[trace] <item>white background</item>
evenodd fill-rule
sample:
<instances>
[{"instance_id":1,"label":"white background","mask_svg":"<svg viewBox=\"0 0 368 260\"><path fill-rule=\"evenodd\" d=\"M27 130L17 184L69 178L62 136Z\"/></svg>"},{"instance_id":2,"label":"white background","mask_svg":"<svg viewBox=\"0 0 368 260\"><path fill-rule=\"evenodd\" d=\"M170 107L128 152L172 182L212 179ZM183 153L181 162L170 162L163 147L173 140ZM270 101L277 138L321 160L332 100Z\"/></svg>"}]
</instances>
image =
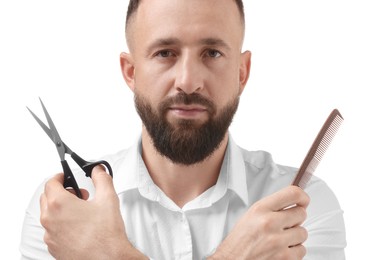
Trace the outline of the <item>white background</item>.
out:
<instances>
[{"instance_id":1,"label":"white background","mask_svg":"<svg viewBox=\"0 0 368 260\"><path fill-rule=\"evenodd\" d=\"M123 81L119 66L119 52L127 50L124 38L124 24L127 1L66 0L62 1L32 0L0 0L0 106L1 124L0 128L1 166L1 249L2 259L15 259L19 257L18 248L24 211L35 189L43 179L62 170L54 146L26 110L26 105L43 118L38 96L42 97L65 142L84 158L91 159L129 146L140 130L140 122L135 112L131 93ZM367 223L367 151L368 141L367 116L368 110L366 90L368 86L367 72L368 66L367 38L368 12L364 0L311 0L307 1L287 0L246 0L247 33L244 48L253 51L251 76L242 98L241 105L231 128L234 137L240 145L250 150L268 150L278 163L294 166L299 166L325 119L333 108L338 108L345 118L344 123L326 154L315 174L324 179L335 192L345 212L348 246L346 250L347 259L367 259L366 241Z\"/></svg>"}]
</instances>

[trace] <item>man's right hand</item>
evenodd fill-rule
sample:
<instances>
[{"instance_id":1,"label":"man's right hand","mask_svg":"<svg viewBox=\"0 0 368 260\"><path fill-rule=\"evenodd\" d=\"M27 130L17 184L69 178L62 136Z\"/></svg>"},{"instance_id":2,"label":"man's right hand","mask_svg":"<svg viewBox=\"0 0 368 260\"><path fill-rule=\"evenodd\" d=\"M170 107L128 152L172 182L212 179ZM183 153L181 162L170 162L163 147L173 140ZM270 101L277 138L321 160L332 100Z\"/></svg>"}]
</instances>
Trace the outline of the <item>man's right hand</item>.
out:
<instances>
[{"instance_id":1,"label":"man's right hand","mask_svg":"<svg viewBox=\"0 0 368 260\"><path fill-rule=\"evenodd\" d=\"M301 259L306 255L306 250L302 244L308 237L307 230L300 225L306 220L306 209L309 203L309 197L301 188L294 186L289 186L255 203L240 219L229 234L216 250L215 254L207 259L214 259L265 260L269 259L276 260Z\"/></svg>"},{"instance_id":2,"label":"man's right hand","mask_svg":"<svg viewBox=\"0 0 368 260\"><path fill-rule=\"evenodd\" d=\"M125 231L125 226L120 211L120 206L119 199L115 191L111 176L106 173L101 165L94 168L91 178L96 189L95 197L87 202L86 200L88 196L85 190L81 190L84 200L78 198L63 187L63 182L64 178L63 174L58 174L46 183L44 192L41 196L40 200L41 216L41 223L45 229L45 233L44 240L48 247L49 252L57 259L130 259L147 259L147 257L137 250L129 241Z\"/></svg>"}]
</instances>

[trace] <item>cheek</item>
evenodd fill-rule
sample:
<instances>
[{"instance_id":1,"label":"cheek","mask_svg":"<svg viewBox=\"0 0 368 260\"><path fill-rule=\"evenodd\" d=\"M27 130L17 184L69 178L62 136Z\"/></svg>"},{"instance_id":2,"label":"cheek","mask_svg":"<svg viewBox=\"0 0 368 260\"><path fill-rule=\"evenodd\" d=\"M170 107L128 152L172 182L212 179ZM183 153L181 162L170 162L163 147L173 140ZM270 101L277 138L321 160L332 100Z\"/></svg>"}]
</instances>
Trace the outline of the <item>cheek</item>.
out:
<instances>
[{"instance_id":1,"label":"cheek","mask_svg":"<svg viewBox=\"0 0 368 260\"><path fill-rule=\"evenodd\" d=\"M157 66L141 66L136 69L137 72L135 76L135 87L137 91L145 97L152 102L157 103L164 98L167 94L171 87L170 83L170 79L167 72L160 70L158 70Z\"/></svg>"},{"instance_id":2,"label":"cheek","mask_svg":"<svg viewBox=\"0 0 368 260\"><path fill-rule=\"evenodd\" d=\"M234 75L237 74L232 72L227 74L223 72L218 74L217 76L212 77L212 81L208 83L213 87L211 88L210 89L210 96L212 96L215 102L221 107L225 105L231 100L240 95L240 88L238 75Z\"/></svg>"}]
</instances>

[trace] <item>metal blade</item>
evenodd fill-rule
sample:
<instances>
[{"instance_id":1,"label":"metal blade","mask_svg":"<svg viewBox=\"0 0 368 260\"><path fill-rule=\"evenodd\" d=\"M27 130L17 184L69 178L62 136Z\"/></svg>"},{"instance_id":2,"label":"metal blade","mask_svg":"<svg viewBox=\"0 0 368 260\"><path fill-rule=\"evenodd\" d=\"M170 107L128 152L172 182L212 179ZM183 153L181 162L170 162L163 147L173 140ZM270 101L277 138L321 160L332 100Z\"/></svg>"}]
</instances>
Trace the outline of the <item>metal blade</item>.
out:
<instances>
[{"instance_id":1,"label":"metal blade","mask_svg":"<svg viewBox=\"0 0 368 260\"><path fill-rule=\"evenodd\" d=\"M45 125L27 106L27 108L35 119L47 134L54 143L57 149L61 161L65 160L65 153L68 148L62 141L52 120L48 112L41 99L40 97L39 99L40 101L44 112L48 122L50 128Z\"/></svg>"},{"instance_id":2,"label":"metal blade","mask_svg":"<svg viewBox=\"0 0 368 260\"><path fill-rule=\"evenodd\" d=\"M53 142L54 140L54 138L51 132L51 130L38 118L27 106L28 111L31 113L34 118L38 123L41 127L46 133L50 138Z\"/></svg>"}]
</instances>

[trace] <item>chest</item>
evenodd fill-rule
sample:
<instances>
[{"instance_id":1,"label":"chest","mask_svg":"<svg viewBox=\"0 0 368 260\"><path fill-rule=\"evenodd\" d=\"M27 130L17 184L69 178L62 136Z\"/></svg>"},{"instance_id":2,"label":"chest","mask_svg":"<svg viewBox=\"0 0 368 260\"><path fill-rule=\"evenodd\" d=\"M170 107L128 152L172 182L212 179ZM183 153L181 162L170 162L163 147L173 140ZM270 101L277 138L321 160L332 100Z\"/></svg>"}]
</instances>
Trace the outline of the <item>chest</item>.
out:
<instances>
[{"instance_id":1,"label":"chest","mask_svg":"<svg viewBox=\"0 0 368 260\"><path fill-rule=\"evenodd\" d=\"M121 210L124 221L127 234L130 241L133 245L149 257L156 259L202 259L213 252L230 231L240 217L246 210L244 203L232 193L226 194L223 198L209 206L196 208L189 210L173 210L167 207L159 201L152 201L140 196L134 192L121 197Z\"/></svg>"}]
</instances>

